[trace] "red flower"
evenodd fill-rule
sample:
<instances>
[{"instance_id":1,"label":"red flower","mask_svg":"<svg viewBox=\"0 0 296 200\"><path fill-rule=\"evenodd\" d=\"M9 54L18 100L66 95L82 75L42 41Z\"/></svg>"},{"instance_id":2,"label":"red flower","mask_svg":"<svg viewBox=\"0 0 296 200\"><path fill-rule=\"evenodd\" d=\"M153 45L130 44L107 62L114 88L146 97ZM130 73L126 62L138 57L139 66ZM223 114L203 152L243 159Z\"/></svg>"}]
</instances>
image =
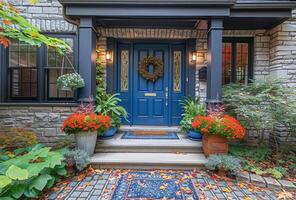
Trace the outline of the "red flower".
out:
<instances>
[{"instance_id":1,"label":"red flower","mask_svg":"<svg viewBox=\"0 0 296 200\"><path fill-rule=\"evenodd\" d=\"M110 126L111 125L111 121L109 116L103 116L92 113L85 114L85 113L78 112L71 115L65 120L63 124L62 131L70 134L74 134L80 132L94 132L98 131L99 132L103 132L107 130Z\"/></svg>"},{"instance_id":2,"label":"red flower","mask_svg":"<svg viewBox=\"0 0 296 200\"><path fill-rule=\"evenodd\" d=\"M210 115L208 116L196 116L192 124L192 127L196 130L201 132L204 134L208 134L219 135L226 138L231 139L241 139L245 136L245 132L246 132L244 128L237 119L228 115L219 115L221 116L215 115Z\"/></svg>"}]
</instances>

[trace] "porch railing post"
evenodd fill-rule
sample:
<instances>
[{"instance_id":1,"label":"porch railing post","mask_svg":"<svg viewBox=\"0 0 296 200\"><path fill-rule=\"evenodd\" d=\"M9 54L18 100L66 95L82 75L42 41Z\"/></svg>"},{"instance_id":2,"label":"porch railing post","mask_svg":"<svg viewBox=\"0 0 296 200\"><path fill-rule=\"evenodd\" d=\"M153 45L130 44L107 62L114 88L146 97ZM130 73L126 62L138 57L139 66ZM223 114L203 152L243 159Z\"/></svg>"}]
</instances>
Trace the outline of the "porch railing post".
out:
<instances>
[{"instance_id":1,"label":"porch railing post","mask_svg":"<svg viewBox=\"0 0 296 200\"><path fill-rule=\"evenodd\" d=\"M96 32L93 26L93 21L92 17L83 17L80 19L79 32L79 73L83 78L85 82L85 87L79 90L78 92L79 100L84 102L85 101L90 98L95 98L96 90L96 41L97 35L96 37Z\"/></svg>"},{"instance_id":2,"label":"porch railing post","mask_svg":"<svg viewBox=\"0 0 296 200\"><path fill-rule=\"evenodd\" d=\"M207 84L207 99L206 101L209 109L218 105L222 104L222 47L223 25L223 19L218 19L214 18L210 20L209 19L208 40L208 52L207 59L208 63Z\"/></svg>"}]
</instances>

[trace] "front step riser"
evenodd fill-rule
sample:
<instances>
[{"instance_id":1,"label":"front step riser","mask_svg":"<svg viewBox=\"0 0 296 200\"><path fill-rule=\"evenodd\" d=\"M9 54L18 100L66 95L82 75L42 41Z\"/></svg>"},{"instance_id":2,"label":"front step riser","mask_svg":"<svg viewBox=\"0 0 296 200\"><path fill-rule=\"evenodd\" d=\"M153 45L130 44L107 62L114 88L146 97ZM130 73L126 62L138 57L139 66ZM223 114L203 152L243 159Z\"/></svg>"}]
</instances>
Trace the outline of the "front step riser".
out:
<instances>
[{"instance_id":1,"label":"front step riser","mask_svg":"<svg viewBox=\"0 0 296 200\"><path fill-rule=\"evenodd\" d=\"M201 148L182 148L178 149L176 148L172 149L164 148L156 148L158 149L150 148L117 148L112 147L104 149L100 148L95 149L95 153L201 153L203 152Z\"/></svg>"},{"instance_id":2,"label":"front step riser","mask_svg":"<svg viewBox=\"0 0 296 200\"><path fill-rule=\"evenodd\" d=\"M96 169L138 169L151 170L164 169L168 170L172 169L176 170L177 169L205 169L205 165L201 164L202 165L177 165L179 164L173 165L165 165L155 164L151 165L141 164L125 164L123 163L119 165L119 164L107 164L92 163L91 166Z\"/></svg>"}]
</instances>

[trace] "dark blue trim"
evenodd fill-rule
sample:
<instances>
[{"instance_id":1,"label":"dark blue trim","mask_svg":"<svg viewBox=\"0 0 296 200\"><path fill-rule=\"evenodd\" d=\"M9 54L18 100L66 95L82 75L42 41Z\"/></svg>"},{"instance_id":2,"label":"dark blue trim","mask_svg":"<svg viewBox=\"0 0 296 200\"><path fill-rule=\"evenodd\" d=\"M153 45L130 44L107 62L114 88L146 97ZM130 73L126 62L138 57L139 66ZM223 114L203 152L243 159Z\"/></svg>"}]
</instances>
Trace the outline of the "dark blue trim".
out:
<instances>
[{"instance_id":1,"label":"dark blue trim","mask_svg":"<svg viewBox=\"0 0 296 200\"><path fill-rule=\"evenodd\" d=\"M222 98L222 48L223 26L223 19L212 19L209 21L208 42L208 58L207 56L208 63L207 84L207 101L210 102L220 102Z\"/></svg>"},{"instance_id":2,"label":"dark blue trim","mask_svg":"<svg viewBox=\"0 0 296 200\"><path fill-rule=\"evenodd\" d=\"M66 16L80 16L103 17L161 17L165 18L172 17L176 18L177 17L209 17L213 16L218 17L225 17L230 16L230 9L226 7L166 7L138 6L136 7L132 6L128 7L118 6L109 7L103 6L102 7L96 6L74 6L70 5L65 8Z\"/></svg>"},{"instance_id":3,"label":"dark blue trim","mask_svg":"<svg viewBox=\"0 0 296 200\"><path fill-rule=\"evenodd\" d=\"M85 87L79 89L79 99L83 101L90 98L90 97L95 98L96 94L96 44L97 36L95 31L93 27L93 19L90 17L86 18L81 18L80 20L79 35L79 48L78 46L79 52L79 71L80 75L84 78L85 83Z\"/></svg>"}]
</instances>

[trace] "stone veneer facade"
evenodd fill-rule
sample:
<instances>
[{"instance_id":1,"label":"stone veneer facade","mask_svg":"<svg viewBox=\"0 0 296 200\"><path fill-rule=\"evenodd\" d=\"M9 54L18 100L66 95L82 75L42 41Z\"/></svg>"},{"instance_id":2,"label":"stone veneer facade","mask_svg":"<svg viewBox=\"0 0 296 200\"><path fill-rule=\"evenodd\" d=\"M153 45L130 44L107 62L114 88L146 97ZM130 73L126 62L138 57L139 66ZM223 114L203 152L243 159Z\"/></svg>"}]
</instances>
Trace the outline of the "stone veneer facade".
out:
<instances>
[{"instance_id":1,"label":"stone veneer facade","mask_svg":"<svg viewBox=\"0 0 296 200\"><path fill-rule=\"evenodd\" d=\"M263 78L268 75L272 75L278 78L284 78L290 84L296 86L296 11L293 12L295 17L289 20L271 30L230 30L224 31L224 36L231 37L254 37L254 78L258 79ZM50 144L63 135L59 128L64 118L70 113L74 111L74 107L59 105L58 107L52 106L47 106L43 107L30 105L26 106L14 106L0 105L0 125L11 126L24 126L31 123L33 129L38 135L41 141ZM107 41L107 37L136 39L139 38L143 39L147 38L168 39L184 39L197 38L196 49L199 53L207 54L207 31L202 29L194 30L164 29L148 29L126 28L103 28L97 27L98 37L97 47L100 51L99 55L102 59L105 66L106 64L105 53ZM63 17L63 11L62 7L57 0L41 0L37 5L31 5L28 0L10 0L15 6L22 10L22 14L34 25L40 28L43 33L77 33L77 27L65 21ZM198 81L198 74L196 74L196 95L205 98L206 96L206 83ZM249 139L255 143L259 135L254 131L249 131ZM207 64L206 63L195 66L199 69ZM269 136L267 132L265 136L267 140Z\"/></svg>"}]
</instances>

